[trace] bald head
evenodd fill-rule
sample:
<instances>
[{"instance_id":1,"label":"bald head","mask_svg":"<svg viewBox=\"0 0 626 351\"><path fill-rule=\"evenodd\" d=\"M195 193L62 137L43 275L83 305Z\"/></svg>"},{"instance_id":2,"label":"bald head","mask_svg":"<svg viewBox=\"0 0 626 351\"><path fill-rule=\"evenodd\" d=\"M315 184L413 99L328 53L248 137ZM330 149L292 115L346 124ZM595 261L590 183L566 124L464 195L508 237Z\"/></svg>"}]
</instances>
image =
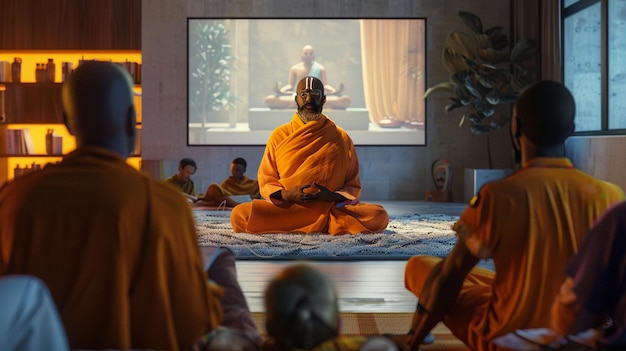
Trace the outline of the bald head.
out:
<instances>
[{"instance_id":1,"label":"bald head","mask_svg":"<svg viewBox=\"0 0 626 351\"><path fill-rule=\"evenodd\" d=\"M303 62L308 63L312 62L315 58L314 48L310 45L306 45L302 48L301 53L301 58Z\"/></svg>"},{"instance_id":2,"label":"bald head","mask_svg":"<svg viewBox=\"0 0 626 351\"><path fill-rule=\"evenodd\" d=\"M295 100L296 102L298 115L304 123L321 119L323 106L326 101L326 97L324 94L324 86L321 80L316 77L310 76L306 76L299 81L297 85Z\"/></svg>"},{"instance_id":3,"label":"bald head","mask_svg":"<svg viewBox=\"0 0 626 351\"><path fill-rule=\"evenodd\" d=\"M135 114L133 102L132 80L129 74L119 65L108 62L97 62L93 61L82 64L73 72L63 86L62 91L63 108L67 127L70 133L76 137L77 146L96 146L106 148L125 157L129 156L134 148L135 128Z\"/></svg>"},{"instance_id":4,"label":"bald head","mask_svg":"<svg viewBox=\"0 0 626 351\"><path fill-rule=\"evenodd\" d=\"M535 83L523 90L515 104L514 111L517 121L518 127L528 140L538 147L549 147L561 145L574 130L575 104L574 98L567 88L559 82L546 80Z\"/></svg>"}]
</instances>

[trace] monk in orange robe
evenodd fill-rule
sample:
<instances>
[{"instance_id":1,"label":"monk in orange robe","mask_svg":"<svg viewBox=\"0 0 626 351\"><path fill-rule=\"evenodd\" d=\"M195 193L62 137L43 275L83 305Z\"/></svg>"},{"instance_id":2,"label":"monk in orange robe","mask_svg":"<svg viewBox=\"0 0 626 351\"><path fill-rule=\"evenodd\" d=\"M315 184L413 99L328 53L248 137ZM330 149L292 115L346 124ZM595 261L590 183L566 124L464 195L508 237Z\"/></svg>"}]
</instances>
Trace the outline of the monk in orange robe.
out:
<instances>
[{"instance_id":1,"label":"monk in orange robe","mask_svg":"<svg viewBox=\"0 0 626 351\"><path fill-rule=\"evenodd\" d=\"M105 62L89 62L80 66L70 77L63 87L63 102L68 130L76 137L77 149L69 154L58 164L45 166L43 170L25 175L7 183L0 189L0 275L23 274L36 276L47 285L59 311L72 349L147 349L169 350L192 349L203 336L216 329L222 319L221 288L208 281L198 244L193 216L183 196L174 188L157 182L128 165L125 160L134 150L135 117L130 76L118 65Z\"/></svg>"},{"instance_id":2,"label":"monk in orange robe","mask_svg":"<svg viewBox=\"0 0 626 351\"><path fill-rule=\"evenodd\" d=\"M390 217L381 205L359 203L361 187L357 154L353 142L347 133L321 112L325 102L324 87L321 81L315 77L307 76L299 81L295 100L298 108L292 120L274 130L269 139L259 168L258 177L261 194L266 200L256 200L236 206L231 213L231 224L236 232L258 233L326 233L334 235L379 232L386 228Z\"/></svg>"},{"instance_id":3,"label":"monk in orange robe","mask_svg":"<svg viewBox=\"0 0 626 351\"><path fill-rule=\"evenodd\" d=\"M501 337L521 329L544 329L550 327L550 312L553 301L565 277L567 264L587 235L594 222L604 211L624 199L623 190L618 186L593 177L575 168L565 154L565 141L574 130L575 102L573 96L562 83L544 80L534 83L523 90L514 105L510 128L514 146L521 154L522 168L505 179L485 184L471 201L453 228L457 234L457 242L447 257L442 258L426 255L413 256L407 263L405 269L405 287L419 298L409 333L401 337L410 344L410 350L419 350L422 341L438 323L443 321L450 331L470 349L476 351L494 351L517 349L494 343ZM476 267L480 259L493 259L494 270Z\"/></svg>"},{"instance_id":4,"label":"monk in orange robe","mask_svg":"<svg viewBox=\"0 0 626 351\"><path fill-rule=\"evenodd\" d=\"M209 185L205 194L196 204L202 206L217 206L224 203L226 207L234 207L240 203L230 197L236 195L249 195L251 199L260 198L260 193L258 181L254 179L250 179L245 173L247 166L246 160L240 157L236 157L231 164L231 175L220 184L213 183Z\"/></svg>"}]
</instances>

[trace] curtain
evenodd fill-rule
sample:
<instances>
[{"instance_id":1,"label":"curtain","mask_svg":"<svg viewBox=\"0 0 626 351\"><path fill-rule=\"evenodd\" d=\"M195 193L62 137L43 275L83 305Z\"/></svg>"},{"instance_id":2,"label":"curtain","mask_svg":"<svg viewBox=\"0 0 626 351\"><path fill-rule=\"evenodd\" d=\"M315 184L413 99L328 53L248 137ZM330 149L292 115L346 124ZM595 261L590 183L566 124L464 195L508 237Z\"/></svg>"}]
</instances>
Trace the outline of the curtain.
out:
<instances>
[{"instance_id":1,"label":"curtain","mask_svg":"<svg viewBox=\"0 0 626 351\"><path fill-rule=\"evenodd\" d=\"M560 1L522 0L511 0L512 26L512 41L516 42L521 39L526 38L535 40L539 46L539 54L529 60L526 64L533 72L531 78L535 81L542 79L547 79L561 81L561 56L560 33Z\"/></svg>"},{"instance_id":2,"label":"curtain","mask_svg":"<svg viewBox=\"0 0 626 351\"><path fill-rule=\"evenodd\" d=\"M361 48L365 104L369 111L370 121L377 123L384 119L423 123L425 118L423 94L425 85L424 80L425 51L424 40L424 20L385 20L367 19L360 21L361 33Z\"/></svg>"},{"instance_id":3,"label":"curtain","mask_svg":"<svg viewBox=\"0 0 626 351\"><path fill-rule=\"evenodd\" d=\"M542 38L541 49L541 70L543 79L549 79L557 81L562 81L562 70L561 59L562 55L561 50L560 1L541 1Z\"/></svg>"}]
</instances>

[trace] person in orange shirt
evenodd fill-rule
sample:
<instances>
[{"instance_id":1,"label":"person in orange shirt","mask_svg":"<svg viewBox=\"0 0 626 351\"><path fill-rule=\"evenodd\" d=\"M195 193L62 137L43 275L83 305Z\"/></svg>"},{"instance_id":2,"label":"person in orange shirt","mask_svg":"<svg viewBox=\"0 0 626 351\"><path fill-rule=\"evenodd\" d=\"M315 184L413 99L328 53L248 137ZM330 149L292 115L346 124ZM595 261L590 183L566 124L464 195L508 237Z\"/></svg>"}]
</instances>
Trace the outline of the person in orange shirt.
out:
<instances>
[{"instance_id":1,"label":"person in orange shirt","mask_svg":"<svg viewBox=\"0 0 626 351\"><path fill-rule=\"evenodd\" d=\"M206 342L206 336L223 323L222 295L225 289L209 280L214 278L209 269L208 277L199 249L193 215L183 196L174 188L156 181L127 164L125 159L133 152L135 141L135 117L131 77L121 66L108 62L92 62L83 63L70 76L61 89L67 130L76 137L77 148L57 164L48 164L43 170L30 173L5 184L0 190L0 276L12 274L28 274L41 279L47 286L57 306L71 349L189 349Z\"/></svg>"},{"instance_id":2,"label":"person in orange shirt","mask_svg":"<svg viewBox=\"0 0 626 351\"><path fill-rule=\"evenodd\" d=\"M581 351L586 350L626 350L626 269L626 202L622 202L610 208L599 217L566 267L566 277L554 299L551 310L551 328L518 330L495 339L494 343L502 346L508 350L537 350L556 349Z\"/></svg>"},{"instance_id":3,"label":"person in orange shirt","mask_svg":"<svg viewBox=\"0 0 626 351\"><path fill-rule=\"evenodd\" d=\"M472 350L498 350L493 339L519 329L550 327L550 310L553 299L565 277L565 267L580 245L596 218L612 205L624 199L624 192L617 186L594 178L576 169L565 155L564 141L574 130L575 103L571 93L560 83L552 81L541 81L530 86L521 93L514 107L511 130L515 146L521 150L522 168L505 179L485 184L470 203L454 226L458 241L448 256L442 259L430 256L415 256L408 261L405 270L405 286L419 298L410 333L400 338L408 340L412 350L418 350L420 343L440 320ZM482 259L492 259L495 271L474 266Z\"/></svg>"},{"instance_id":4,"label":"person in orange shirt","mask_svg":"<svg viewBox=\"0 0 626 351\"><path fill-rule=\"evenodd\" d=\"M259 186L257 180L251 179L245 175L247 164L246 160L240 157L236 157L232 162L230 167L231 175L220 184L210 184L205 193L196 204L200 206L218 206L224 203L226 207L234 207L240 203L236 201L230 196L237 195L249 195L251 199L260 198Z\"/></svg>"},{"instance_id":5,"label":"person in orange shirt","mask_svg":"<svg viewBox=\"0 0 626 351\"><path fill-rule=\"evenodd\" d=\"M262 197L267 200L255 200L234 207L230 217L234 232L261 233L307 233L349 234L380 232L387 227L389 215L381 205L361 203L359 197L361 190L358 159L355 147L349 135L322 112L326 98L323 84L318 78L307 76L299 81L295 98L298 108L291 121L275 129L269 139L258 172L258 180Z\"/></svg>"},{"instance_id":6,"label":"person in orange shirt","mask_svg":"<svg viewBox=\"0 0 626 351\"><path fill-rule=\"evenodd\" d=\"M622 202L605 212L592 228L579 250L567 266L566 278L554 300L552 308L552 328L561 336L593 329L597 332L593 341L600 349L615 350L626 350L626 202Z\"/></svg>"}]
</instances>

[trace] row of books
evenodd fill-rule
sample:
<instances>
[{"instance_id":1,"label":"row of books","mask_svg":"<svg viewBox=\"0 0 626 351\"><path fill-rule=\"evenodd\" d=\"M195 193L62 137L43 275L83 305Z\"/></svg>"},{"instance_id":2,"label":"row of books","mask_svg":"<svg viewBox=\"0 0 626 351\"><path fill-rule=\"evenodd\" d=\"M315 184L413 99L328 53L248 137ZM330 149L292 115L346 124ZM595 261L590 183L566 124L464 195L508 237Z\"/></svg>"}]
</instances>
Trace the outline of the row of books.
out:
<instances>
[{"instance_id":1,"label":"row of books","mask_svg":"<svg viewBox=\"0 0 626 351\"><path fill-rule=\"evenodd\" d=\"M7 129L6 132L7 146L6 152L7 154L16 155L34 154L34 146L32 138L28 129L24 128L25 129Z\"/></svg>"},{"instance_id":2,"label":"row of books","mask_svg":"<svg viewBox=\"0 0 626 351\"><path fill-rule=\"evenodd\" d=\"M23 128L21 129L6 129L6 150L4 153L8 155L36 155L33 141L30 132L28 128ZM63 155L63 136L52 135L46 135L46 153L49 155ZM139 127L136 131L136 135L134 155L141 155L141 130Z\"/></svg>"},{"instance_id":3,"label":"row of books","mask_svg":"<svg viewBox=\"0 0 626 351\"><path fill-rule=\"evenodd\" d=\"M28 128L23 128L19 129L6 129L6 154L11 155L31 155L35 154L35 149L32 137ZM50 147L47 149L47 153L53 155L61 155L63 152L62 148L63 138L55 135L51 137Z\"/></svg>"}]
</instances>

